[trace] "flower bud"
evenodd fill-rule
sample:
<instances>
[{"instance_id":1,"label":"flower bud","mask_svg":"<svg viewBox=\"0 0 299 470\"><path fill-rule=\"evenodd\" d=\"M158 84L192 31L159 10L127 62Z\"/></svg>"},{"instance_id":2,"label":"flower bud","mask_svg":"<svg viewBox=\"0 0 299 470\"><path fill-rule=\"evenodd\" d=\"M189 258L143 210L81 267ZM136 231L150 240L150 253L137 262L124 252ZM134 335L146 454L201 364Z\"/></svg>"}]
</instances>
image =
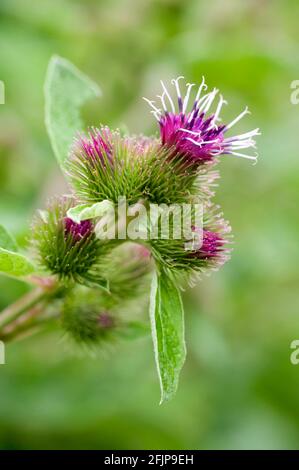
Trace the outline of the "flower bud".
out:
<instances>
[{"instance_id":1,"label":"flower bud","mask_svg":"<svg viewBox=\"0 0 299 470\"><path fill-rule=\"evenodd\" d=\"M99 343L103 340L107 340L116 326L116 321L112 313L101 306L98 295L94 295L92 291L82 292L75 291L68 296L64 303L62 311L62 328L72 337L75 342L88 345L91 345Z\"/></svg>"},{"instance_id":2,"label":"flower bud","mask_svg":"<svg viewBox=\"0 0 299 470\"><path fill-rule=\"evenodd\" d=\"M80 223L76 223L66 216L67 210L71 207L73 203L71 199L66 197L52 203L48 208L48 210L38 214L35 220L32 231L32 238L35 251L39 262L41 266L52 274L57 275L59 279L65 282L73 281L84 284L95 283L103 283L103 277L99 271L98 263L102 253L106 251L105 246L96 237L93 230L93 223L87 220Z\"/></svg>"}]
</instances>

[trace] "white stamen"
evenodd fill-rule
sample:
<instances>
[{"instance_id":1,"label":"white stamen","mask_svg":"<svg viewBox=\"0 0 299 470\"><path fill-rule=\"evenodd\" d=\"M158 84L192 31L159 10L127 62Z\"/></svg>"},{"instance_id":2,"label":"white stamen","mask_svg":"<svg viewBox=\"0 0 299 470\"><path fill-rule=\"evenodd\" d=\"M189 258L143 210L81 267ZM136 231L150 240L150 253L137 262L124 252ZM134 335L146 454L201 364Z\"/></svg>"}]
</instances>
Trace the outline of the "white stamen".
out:
<instances>
[{"instance_id":1,"label":"white stamen","mask_svg":"<svg viewBox=\"0 0 299 470\"><path fill-rule=\"evenodd\" d=\"M202 97L199 101L198 104L198 113L205 112L204 109L208 104L208 108L210 103L214 99L215 95L218 91L219 90L215 89L211 92L210 92Z\"/></svg>"},{"instance_id":2,"label":"white stamen","mask_svg":"<svg viewBox=\"0 0 299 470\"><path fill-rule=\"evenodd\" d=\"M254 156L250 156L245 154L234 152L230 152L231 155L233 155L247 159L253 160L256 161L258 156L257 154Z\"/></svg>"},{"instance_id":3,"label":"white stamen","mask_svg":"<svg viewBox=\"0 0 299 470\"><path fill-rule=\"evenodd\" d=\"M165 96L165 92L163 92L162 95L157 95L158 98L160 98L162 105L163 108L165 112L168 112L167 107L165 103L164 96Z\"/></svg>"},{"instance_id":4,"label":"white stamen","mask_svg":"<svg viewBox=\"0 0 299 470\"><path fill-rule=\"evenodd\" d=\"M224 104L228 104L226 100L225 101L222 95L220 95L219 103L218 104L213 121L212 120L213 124L218 120L219 120L219 116L221 109L223 105Z\"/></svg>"},{"instance_id":5,"label":"white stamen","mask_svg":"<svg viewBox=\"0 0 299 470\"><path fill-rule=\"evenodd\" d=\"M218 141L217 139L214 140L206 141L202 141L202 144L207 144L219 142Z\"/></svg>"},{"instance_id":6,"label":"white stamen","mask_svg":"<svg viewBox=\"0 0 299 470\"><path fill-rule=\"evenodd\" d=\"M225 140L223 141L223 145L228 146L248 145L255 144L255 140L250 138L242 140L240 140L229 141Z\"/></svg>"},{"instance_id":7,"label":"white stamen","mask_svg":"<svg viewBox=\"0 0 299 470\"><path fill-rule=\"evenodd\" d=\"M251 139L247 140L241 141L237 141L228 143L225 144L233 147L238 146L251 146L256 145L255 141Z\"/></svg>"},{"instance_id":8,"label":"white stamen","mask_svg":"<svg viewBox=\"0 0 299 470\"><path fill-rule=\"evenodd\" d=\"M198 142L193 139L189 137L188 137L185 139L191 142L196 145L201 146L207 144L213 143L217 143L218 141L218 139L207 141L202 140L199 142ZM184 131L191 133L189 134L199 135L196 133L191 131L185 130ZM182 130L184 129L179 129Z\"/></svg>"},{"instance_id":9,"label":"white stamen","mask_svg":"<svg viewBox=\"0 0 299 470\"><path fill-rule=\"evenodd\" d=\"M177 130L188 133L192 135L199 136L201 135L201 131L196 132L194 131L189 130L189 129L180 128Z\"/></svg>"},{"instance_id":10,"label":"white stamen","mask_svg":"<svg viewBox=\"0 0 299 470\"><path fill-rule=\"evenodd\" d=\"M200 142L198 142L193 139L189 137L187 137L186 140L190 141L192 143L197 146L201 147L202 145L202 141Z\"/></svg>"},{"instance_id":11,"label":"white stamen","mask_svg":"<svg viewBox=\"0 0 299 470\"><path fill-rule=\"evenodd\" d=\"M170 95L162 80L160 82L164 91L164 92L166 95L170 103L171 107L173 113L175 114L175 107Z\"/></svg>"},{"instance_id":12,"label":"white stamen","mask_svg":"<svg viewBox=\"0 0 299 470\"><path fill-rule=\"evenodd\" d=\"M149 98L144 97L143 98L152 108L155 112L161 115L161 110L157 108L154 104L155 102L148 99Z\"/></svg>"},{"instance_id":13,"label":"white stamen","mask_svg":"<svg viewBox=\"0 0 299 470\"><path fill-rule=\"evenodd\" d=\"M232 137L225 139L226 142L241 140L248 138L246 137L258 136L256 135L261 135L260 131L259 133L259 128L257 128L253 130L246 133L242 134Z\"/></svg>"},{"instance_id":14,"label":"white stamen","mask_svg":"<svg viewBox=\"0 0 299 470\"><path fill-rule=\"evenodd\" d=\"M206 103L202 109L202 112L206 113L209 109L211 105L214 100L216 95L218 92L219 91L215 88L210 94L209 98L208 98Z\"/></svg>"},{"instance_id":15,"label":"white stamen","mask_svg":"<svg viewBox=\"0 0 299 470\"><path fill-rule=\"evenodd\" d=\"M240 149L251 148L256 148L256 143L253 141L248 141L244 142L232 144L227 143L223 145L223 147L228 148L230 148L234 150Z\"/></svg>"},{"instance_id":16,"label":"white stamen","mask_svg":"<svg viewBox=\"0 0 299 470\"><path fill-rule=\"evenodd\" d=\"M171 82L174 86L175 86L178 98L181 98L181 95L179 86L178 82L180 79L184 79L184 76L180 76L176 79L172 79Z\"/></svg>"},{"instance_id":17,"label":"white stamen","mask_svg":"<svg viewBox=\"0 0 299 470\"><path fill-rule=\"evenodd\" d=\"M188 83L187 86L187 91L184 99L182 112L185 113L185 111L186 111L189 100L191 88L196 84L192 84Z\"/></svg>"},{"instance_id":18,"label":"white stamen","mask_svg":"<svg viewBox=\"0 0 299 470\"><path fill-rule=\"evenodd\" d=\"M218 148L219 149L215 148L211 150L211 154L214 156L217 156L223 153L223 148L221 148L220 144Z\"/></svg>"},{"instance_id":19,"label":"white stamen","mask_svg":"<svg viewBox=\"0 0 299 470\"><path fill-rule=\"evenodd\" d=\"M215 124L216 123L212 121L210 125L207 130L215 129L218 130L218 126L219 125Z\"/></svg>"},{"instance_id":20,"label":"white stamen","mask_svg":"<svg viewBox=\"0 0 299 470\"><path fill-rule=\"evenodd\" d=\"M187 123L190 123L192 120L194 115L194 111L196 110L193 110L190 114L190 115L188 119Z\"/></svg>"},{"instance_id":21,"label":"white stamen","mask_svg":"<svg viewBox=\"0 0 299 470\"><path fill-rule=\"evenodd\" d=\"M161 114L158 114L156 111L152 110L153 111L150 111L154 116L158 122L159 120L160 122Z\"/></svg>"},{"instance_id":22,"label":"white stamen","mask_svg":"<svg viewBox=\"0 0 299 470\"><path fill-rule=\"evenodd\" d=\"M208 87L207 86L205 83L205 79L203 75L202 77L202 81L199 87L197 94L195 98L195 102L197 102L198 101L200 96L203 89L206 90L207 90Z\"/></svg>"},{"instance_id":23,"label":"white stamen","mask_svg":"<svg viewBox=\"0 0 299 470\"><path fill-rule=\"evenodd\" d=\"M234 126L236 123L242 119L244 115L249 114L250 114L248 107L246 106L245 110L230 123L227 125L225 129L227 130Z\"/></svg>"},{"instance_id":24,"label":"white stamen","mask_svg":"<svg viewBox=\"0 0 299 470\"><path fill-rule=\"evenodd\" d=\"M206 101L209 96L211 92L208 93L204 95L199 99L197 103L197 107L195 108L199 109L199 106Z\"/></svg>"}]
</instances>

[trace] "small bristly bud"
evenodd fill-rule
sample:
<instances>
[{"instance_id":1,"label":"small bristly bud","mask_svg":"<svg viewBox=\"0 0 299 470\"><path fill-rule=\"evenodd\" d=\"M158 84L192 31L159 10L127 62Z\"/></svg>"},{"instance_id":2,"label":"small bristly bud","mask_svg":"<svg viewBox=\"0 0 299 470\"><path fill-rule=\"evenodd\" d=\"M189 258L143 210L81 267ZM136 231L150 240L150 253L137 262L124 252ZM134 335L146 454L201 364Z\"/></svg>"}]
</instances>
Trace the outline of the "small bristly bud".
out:
<instances>
[{"instance_id":1,"label":"small bristly bud","mask_svg":"<svg viewBox=\"0 0 299 470\"><path fill-rule=\"evenodd\" d=\"M151 149L156 143L156 139L150 139L143 136L137 137L122 137L119 131L111 131L108 127L92 128L87 135L82 134L76 139L69 155L68 170L71 182L77 194L83 202L92 203L108 199L116 203L119 197L126 197L127 201L133 203L143 197L149 167L145 165L148 154L152 154Z\"/></svg>"},{"instance_id":2,"label":"small bristly bud","mask_svg":"<svg viewBox=\"0 0 299 470\"><path fill-rule=\"evenodd\" d=\"M101 330L106 330L111 328L114 326L115 322L113 318L109 312L105 311L103 312L101 312L98 316L98 323Z\"/></svg>"},{"instance_id":3,"label":"small bristly bud","mask_svg":"<svg viewBox=\"0 0 299 470\"><path fill-rule=\"evenodd\" d=\"M183 275L185 280L186 279L195 279L201 274L220 267L230 258L230 250L229 246L231 242L230 226L222 217L218 212L218 207L209 204L205 209L204 213L203 228L192 227L193 232L201 232L201 242L200 246L191 249L186 247L186 241L190 243L190 240L173 239L171 240L151 240L150 242L154 259L162 268L167 269L169 273L175 276Z\"/></svg>"},{"instance_id":4,"label":"small bristly bud","mask_svg":"<svg viewBox=\"0 0 299 470\"><path fill-rule=\"evenodd\" d=\"M78 292L70 294L65 301L62 310L62 328L72 337L75 342L87 345L92 345L99 344L104 340L109 339L117 323L113 315L110 311L103 309L99 301L99 297L93 294L93 292Z\"/></svg>"},{"instance_id":5,"label":"small bristly bud","mask_svg":"<svg viewBox=\"0 0 299 470\"><path fill-rule=\"evenodd\" d=\"M147 326L140 322L129 319L125 320L119 313L119 307L123 311L126 300L125 296L117 307L107 306L107 298L100 296L98 290L85 288L80 286L75 288L68 293L64 299L61 309L61 325L68 337L77 344L92 351L104 349L122 339L134 339L149 333Z\"/></svg>"},{"instance_id":6,"label":"small bristly bud","mask_svg":"<svg viewBox=\"0 0 299 470\"><path fill-rule=\"evenodd\" d=\"M41 266L50 273L55 275L61 280L65 282L72 281L84 284L103 284L103 276L99 271L98 264L102 254L106 252L107 246L95 237L93 221L88 220L77 223L66 216L68 209L74 204L71 198L65 197L50 204L47 211L40 213L36 216L32 231L32 239L37 258Z\"/></svg>"}]
</instances>

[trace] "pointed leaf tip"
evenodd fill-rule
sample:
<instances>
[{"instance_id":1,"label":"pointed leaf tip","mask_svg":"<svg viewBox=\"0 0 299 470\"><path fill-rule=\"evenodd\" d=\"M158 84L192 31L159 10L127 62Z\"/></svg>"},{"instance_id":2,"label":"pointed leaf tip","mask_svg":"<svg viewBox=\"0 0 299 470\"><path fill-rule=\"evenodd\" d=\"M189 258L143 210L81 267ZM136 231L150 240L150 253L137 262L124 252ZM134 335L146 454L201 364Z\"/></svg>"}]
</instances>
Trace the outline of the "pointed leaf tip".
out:
<instances>
[{"instance_id":1,"label":"pointed leaf tip","mask_svg":"<svg viewBox=\"0 0 299 470\"><path fill-rule=\"evenodd\" d=\"M150 302L150 317L156 364L161 388L161 399L160 404L172 398L175 394L178 386L179 376L186 357L186 351L184 333L184 317L183 306L180 292L172 280L163 272L159 274L155 273L152 282Z\"/></svg>"},{"instance_id":2,"label":"pointed leaf tip","mask_svg":"<svg viewBox=\"0 0 299 470\"><path fill-rule=\"evenodd\" d=\"M101 91L97 84L84 74L68 60L56 55L50 59L47 71L44 90L45 96L45 121L47 130L54 153L63 170L75 135L79 131L84 127L80 115L80 108L89 100L101 96Z\"/></svg>"}]
</instances>

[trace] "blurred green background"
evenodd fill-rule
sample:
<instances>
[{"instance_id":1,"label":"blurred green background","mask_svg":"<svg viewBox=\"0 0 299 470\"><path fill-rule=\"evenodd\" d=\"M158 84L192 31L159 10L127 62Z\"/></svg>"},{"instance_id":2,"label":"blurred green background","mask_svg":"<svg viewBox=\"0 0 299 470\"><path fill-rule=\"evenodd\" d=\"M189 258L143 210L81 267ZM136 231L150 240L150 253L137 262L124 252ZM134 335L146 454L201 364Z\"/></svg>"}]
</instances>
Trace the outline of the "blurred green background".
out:
<instances>
[{"instance_id":1,"label":"blurred green background","mask_svg":"<svg viewBox=\"0 0 299 470\"><path fill-rule=\"evenodd\" d=\"M299 447L299 367L290 364L290 342L299 338L298 250L299 142L299 106L290 104L291 82L299 77L298 48L299 1L235 0L185 0L85 0L78 1L56 0L0 0L0 78L6 85L6 104L0 106L0 221L13 231L21 242L25 240L33 211L43 205L49 195L64 192L64 183L53 156L44 126L43 82L49 57L54 53L67 57L100 84L104 96L84 109L87 124L126 125L131 132L154 133L155 124L141 96L152 96L159 91L159 81L183 74L190 81L200 81L203 73L210 87L217 86L229 102L222 117L231 120L248 104L253 114L240 123L237 133L259 126L263 134L258 140L260 158L257 166L233 157L224 157L220 165L222 177L216 197L233 227L235 242L232 260L220 271L205 279L186 296L186 326L188 357L175 401L158 407L159 394L150 337L119 345L110 353L95 359L74 356L66 347L59 332L39 335L7 346L7 364L0 367L0 449L215 449L290 449ZM0 278L0 306L4 307L27 289L23 283Z\"/></svg>"}]
</instances>

